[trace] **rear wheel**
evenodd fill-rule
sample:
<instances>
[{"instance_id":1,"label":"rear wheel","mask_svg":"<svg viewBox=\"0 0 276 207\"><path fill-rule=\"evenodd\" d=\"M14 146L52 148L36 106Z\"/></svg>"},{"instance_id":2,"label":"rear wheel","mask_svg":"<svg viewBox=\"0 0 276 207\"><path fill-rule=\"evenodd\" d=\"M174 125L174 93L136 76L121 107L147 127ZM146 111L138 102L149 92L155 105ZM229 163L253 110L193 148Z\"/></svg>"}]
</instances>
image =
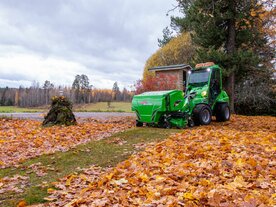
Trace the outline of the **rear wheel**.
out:
<instances>
[{"instance_id":1,"label":"rear wheel","mask_svg":"<svg viewBox=\"0 0 276 207\"><path fill-rule=\"evenodd\" d=\"M217 103L216 112L216 120L220 122L226 121L230 120L231 113L230 112L230 108L227 103L219 103L218 105Z\"/></svg>"},{"instance_id":2,"label":"rear wheel","mask_svg":"<svg viewBox=\"0 0 276 207\"><path fill-rule=\"evenodd\" d=\"M193 112L193 119L195 123L195 125L206 125L210 124L212 116L211 110L209 106L207 105L200 104L196 106Z\"/></svg>"}]
</instances>

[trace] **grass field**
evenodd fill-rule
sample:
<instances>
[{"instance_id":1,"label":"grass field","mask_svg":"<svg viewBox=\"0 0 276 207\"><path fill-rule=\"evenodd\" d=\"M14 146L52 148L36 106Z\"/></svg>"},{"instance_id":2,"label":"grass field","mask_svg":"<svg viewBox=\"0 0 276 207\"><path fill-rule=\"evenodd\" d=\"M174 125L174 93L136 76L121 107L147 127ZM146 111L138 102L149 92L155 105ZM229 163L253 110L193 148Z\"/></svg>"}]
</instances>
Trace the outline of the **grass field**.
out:
<instances>
[{"instance_id":1,"label":"grass field","mask_svg":"<svg viewBox=\"0 0 276 207\"><path fill-rule=\"evenodd\" d=\"M95 165L103 167L111 166L115 166L120 162L126 159L134 152L138 150L135 145L140 143L144 144L152 142L157 142L165 139L171 134L180 131L175 129L140 128L135 128L124 132L118 133L106 139L98 141L92 141L84 145L80 145L70 151L64 152L59 152L49 155L45 155L26 161L16 168L12 168L0 169L0 178L7 176L11 177L17 174L30 177L30 186L27 186L24 193L20 193L0 194L0 201L4 201L0 205L5 207L14 206L21 200L25 200L29 204L46 202L42 199L47 196L47 188L48 188L52 187L50 182L55 182L57 179L75 172L78 167L85 168ZM28 173L28 166L40 162L44 167L49 165L55 170L49 171L47 175L40 177L33 173ZM50 184L48 187L44 188L40 187L45 182Z\"/></svg>"},{"instance_id":2,"label":"grass field","mask_svg":"<svg viewBox=\"0 0 276 207\"><path fill-rule=\"evenodd\" d=\"M108 103L109 102L97 102L99 103L94 103L82 105L77 105L74 107L74 111L83 112L131 112L131 103L129 102L110 102L110 106Z\"/></svg>"},{"instance_id":3,"label":"grass field","mask_svg":"<svg viewBox=\"0 0 276 207\"><path fill-rule=\"evenodd\" d=\"M80 105L74 105L74 109L73 110L77 112L131 112L131 103L129 102L110 102L110 105L106 102L97 102L99 103L95 103ZM32 108L24 108L12 106L0 106L0 113L21 113L25 112L29 113L47 111L49 107L49 106L40 107Z\"/></svg>"},{"instance_id":4,"label":"grass field","mask_svg":"<svg viewBox=\"0 0 276 207\"><path fill-rule=\"evenodd\" d=\"M43 111L43 109L35 108L24 108L12 106L0 106L0 113L25 113L23 112L28 113L39 112Z\"/></svg>"}]
</instances>

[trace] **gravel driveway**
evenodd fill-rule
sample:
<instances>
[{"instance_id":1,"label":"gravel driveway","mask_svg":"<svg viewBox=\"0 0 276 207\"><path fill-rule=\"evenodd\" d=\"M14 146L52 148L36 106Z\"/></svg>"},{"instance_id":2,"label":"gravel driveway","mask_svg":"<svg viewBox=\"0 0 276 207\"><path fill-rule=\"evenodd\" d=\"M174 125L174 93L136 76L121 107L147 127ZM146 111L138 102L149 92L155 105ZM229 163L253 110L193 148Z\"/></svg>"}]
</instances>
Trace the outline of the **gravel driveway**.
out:
<instances>
[{"instance_id":1,"label":"gravel driveway","mask_svg":"<svg viewBox=\"0 0 276 207\"><path fill-rule=\"evenodd\" d=\"M74 112L76 118L91 118L102 119L106 119L114 117L124 117L131 116L135 117L135 114L133 113L114 112ZM3 116L15 118L24 119L42 120L45 114L43 113L37 112L39 113L0 113L0 117L4 117Z\"/></svg>"}]
</instances>

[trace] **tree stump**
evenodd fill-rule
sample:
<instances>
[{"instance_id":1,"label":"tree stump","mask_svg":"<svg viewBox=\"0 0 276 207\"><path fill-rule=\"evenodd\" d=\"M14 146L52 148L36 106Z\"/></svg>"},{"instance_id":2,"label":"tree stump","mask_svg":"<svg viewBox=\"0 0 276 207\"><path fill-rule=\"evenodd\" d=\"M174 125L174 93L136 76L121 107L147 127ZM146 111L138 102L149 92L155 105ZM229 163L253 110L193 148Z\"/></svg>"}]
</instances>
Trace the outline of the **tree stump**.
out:
<instances>
[{"instance_id":1,"label":"tree stump","mask_svg":"<svg viewBox=\"0 0 276 207\"><path fill-rule=\"evenodd\" d=\"M72 103L66 97L62 96L59 97L55 96L52 99L51 107L49 112L48 113L44 118L44 120L42 124L42 126L48 126L59 125L63 125L67 126L74 125L77 123L74 115L72 111Z\"/></svg>"}]
</instances>

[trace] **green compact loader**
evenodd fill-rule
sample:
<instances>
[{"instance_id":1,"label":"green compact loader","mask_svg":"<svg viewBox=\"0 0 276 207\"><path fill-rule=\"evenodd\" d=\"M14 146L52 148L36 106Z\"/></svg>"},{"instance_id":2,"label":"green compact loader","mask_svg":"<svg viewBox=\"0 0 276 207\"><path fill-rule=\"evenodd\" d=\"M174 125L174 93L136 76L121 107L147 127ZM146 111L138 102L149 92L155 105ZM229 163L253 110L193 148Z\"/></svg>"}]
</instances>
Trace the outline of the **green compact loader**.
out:
<instances>
[{"instance_id":1,"label":"green compact loader","mask_svg":"<svg viewBox=\"0 0 276 207\"><path fill-rule=\"evenodd\" d=\"M213 63L209 62L196 65L195 69L189 70L185 87L185 93L181 90L157 91L147 92L134 96L132 102L132 110L137 114L136 126L141 127L144 123L149 126L156 126L164 128L170 128L172 127L183 128L187 126L202 125L208 125L211 121L213 115L216 116L216 121L226 121L230 119L229 97L226 92L222 88L222 79L221 68Z\"/></svg>"}]
</instances>

